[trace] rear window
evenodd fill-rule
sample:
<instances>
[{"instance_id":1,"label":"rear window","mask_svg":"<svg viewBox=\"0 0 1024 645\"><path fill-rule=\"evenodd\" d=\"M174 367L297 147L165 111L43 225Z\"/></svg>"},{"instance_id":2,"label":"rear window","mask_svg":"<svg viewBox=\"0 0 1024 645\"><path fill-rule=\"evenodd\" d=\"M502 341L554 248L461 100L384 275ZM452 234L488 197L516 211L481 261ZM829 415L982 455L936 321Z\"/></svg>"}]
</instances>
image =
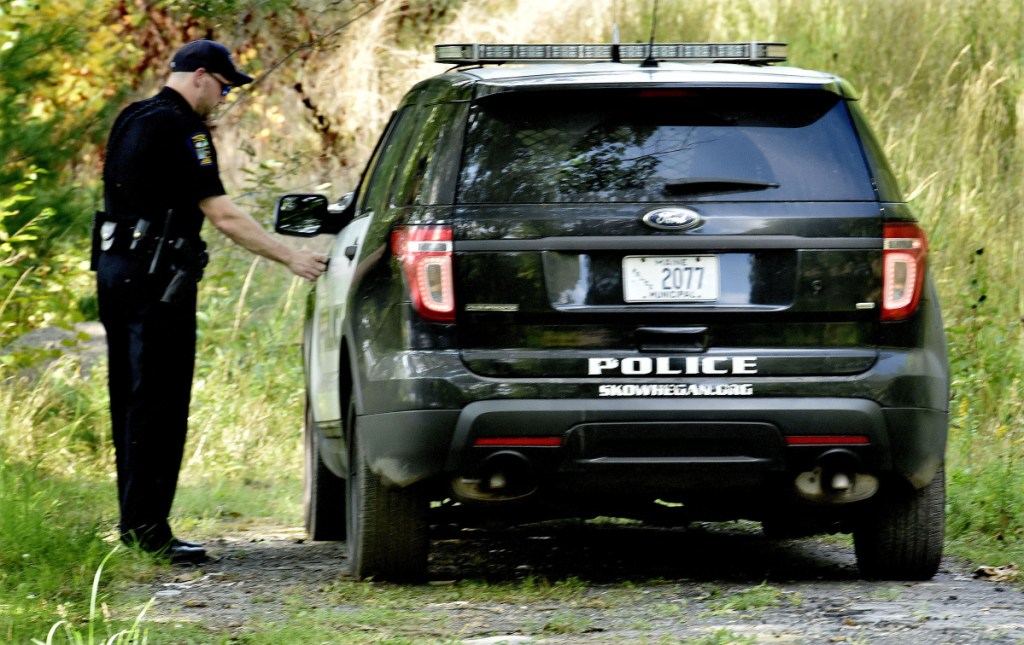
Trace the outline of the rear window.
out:
<instances>
[{"instance_id":1,"label":"rear window","mask_svg":"<svg viewBox=\"0 0 1024 645\"><path fill-rule=\"evenodd\" d=\"M463 203L640 202L692 200L793 201L867 201L876 199L862 151L843 100L833 93L820 90L715 88L711 89L589 90L518 92L493 95L476 102L470 115L457 199Z\"/></svg>"}]
</instances>

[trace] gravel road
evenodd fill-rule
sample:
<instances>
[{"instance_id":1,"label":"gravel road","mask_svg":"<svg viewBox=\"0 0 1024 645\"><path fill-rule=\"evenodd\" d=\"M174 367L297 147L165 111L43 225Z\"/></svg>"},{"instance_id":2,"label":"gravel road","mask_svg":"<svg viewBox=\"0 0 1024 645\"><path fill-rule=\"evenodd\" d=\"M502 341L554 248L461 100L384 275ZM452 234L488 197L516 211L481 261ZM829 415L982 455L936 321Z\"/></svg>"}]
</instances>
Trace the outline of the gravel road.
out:
<instances>
[{"instance_id":1,"label":"gravel road","mask_svg":"<svg viewBox=\"0 0 1024 645\"><path fill-rule=\"evenodd\" d=\"M933 581L912 583L860 581L849 542L837 539L767 540L753 524L700 525L684 530L588 523L545 523L506 531L464 533L457 538L434 540L429 583L415 612L429 620L407 631L397 625L388 634L405 639L477 644L532 643L784 642L789 643L1024 643L1024 588L1018 583L1000 583L973 579L971 566L947 559ZM307 542L300 528L254 527L222 536L208 544L214 560L199 568L169 567L157 582L139 592L158 599L148 617L154 622L201 623L217 643L233 634L240 635L254 622L289 621L296 605L341 614L360 610L359 602L339 601L330 592L332 585L345 584L345 544ZM526 580L571 581L571 594L536 599L467 594L461 601L445 600L444 590L469 579L516 588ZM365 643L383 641L371 627L359 626L368 631ZM397 593L394 585L373 585L380 592Z\"/></svg>"}]
</instances>

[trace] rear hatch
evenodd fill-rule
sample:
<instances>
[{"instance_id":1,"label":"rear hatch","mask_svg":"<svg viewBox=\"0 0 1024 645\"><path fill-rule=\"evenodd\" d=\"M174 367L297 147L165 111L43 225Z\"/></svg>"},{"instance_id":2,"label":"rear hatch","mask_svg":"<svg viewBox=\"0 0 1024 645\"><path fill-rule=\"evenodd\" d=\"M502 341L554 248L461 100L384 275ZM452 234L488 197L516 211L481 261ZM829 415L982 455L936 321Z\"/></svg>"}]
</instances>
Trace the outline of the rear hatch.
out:
<instances>
[{"instance_id":1,"label":"rear hatch","mask_svg":"<svg viewBox=\"0 0 1024 645\"><path fill-rule=\"evenodd\" d=\"M882 216L864 151L843 98L830 90L789 87L638 87L506 92L480 97L471 108L453 220L458 339L465 365L478 375L507 378L750 379L754 377L848 375L868 370L877 357L869 341L881 301Z\"/></svg>"}]
</instances>

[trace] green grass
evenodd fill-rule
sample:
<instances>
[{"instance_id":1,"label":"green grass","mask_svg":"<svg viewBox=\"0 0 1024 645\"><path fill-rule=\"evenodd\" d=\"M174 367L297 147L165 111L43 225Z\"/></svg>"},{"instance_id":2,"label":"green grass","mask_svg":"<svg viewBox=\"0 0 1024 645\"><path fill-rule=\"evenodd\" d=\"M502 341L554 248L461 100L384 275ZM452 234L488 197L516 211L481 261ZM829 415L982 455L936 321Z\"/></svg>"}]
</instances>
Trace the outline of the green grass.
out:
<instances>
[{"instance_id":1,"label":"green grass","mask_svg":"<svg viewBox=\"0 0 1024 645\"><path fill-rule=\"evenodd\" d=\"M794 604L799 604L798 597L792 596L786 601L786 594L776 588L763 583L758 586L726 594L716 590L711 595L706 602L710 614L742 612L762 610L779 605L785 601Z\"/></svg>"},{"instance_id":2,"label":"green grass","mask_svg":"<svg viewBox=\"0 0 1024 645\"><path fill-rule=\"evenodd\" d=\"M722 628L710 634L694 639L689 639L681 640L670 638L660 640L659 643L668 644L691 645L753 645L758 639L754 636L745 636L739 635L726 628Z\"/></svg>"},{"instance_id":3,"label":"green grass","mask_svg":"<svg viewBox=\"0 0 1024 645\"><path fill-rule=\"evenodd\" d=\"M104 496L100 486L94 482L60 479L31 467L0 463L0 640L14 643L27 641L30 637L43 638L46 632L38 627L65 620L67 629L80 630L86 625L96 625L90 618L90 593L96 573L104 559L110 557L104 571L102 592L97 591L101 602L113 601L110 580L130 581L144 578L152 568L151 560L123 551L112 554L114 545L104 540L105 529L102 514L95 512L94 502ZM127 627L131 622L116 620L103 625L116 632Z\"/></svg>"},{"instance_id":4,"label":"green grass","mask_svg":"<svg viewBox=\"0 0 1024 645\"><path fill-rule=\"evenodd\" d=\"M102 366L86 377L72 357L64 357L24 380L9 374L0 387L0 642L23 643L35 638L46 641L48 627L65 620L52 635L58 643L96 622L88 619L93 575L114 544L117 509L112 446L106 405L105 372ZM298 366L297 332L281 319L299 320L288 299L288 277L269 269L253 277L250 287L261 291L242 308L247 320L238 322L238 294L225 288L230 272L225 270L208 282L210 307L201 322L201 356L190 423L190 442L171 522L183 534L209 537L228 525L265 522L294 525L300 522L301 478L300 434L302 379ZM108 561L98 590L112 617L102 622L105 638L129 628L139 611L136 601L119 597L119 590L133 582L150 578L158 568L151 558L122 549Z\"/></svg>"},{"instance_id":5,"label":"green grass","mask_svg":"<svg viewBox=\"0 0 1024 645\"><path fill-rule=\"evenodd\" d=\"M45 640L33 639L37 645L50 645L63 642L74 643L79 645L99 643L104 643L108 645L145 643L148 636L148 630L143 626L146 613L153 603L153 599L146 603L129 626L112 633L112 621L105 615L106 607L99 605L99 587L104 568L120 548L115 546L104 558L93 577L88 614L84 626L78 627L73 620L66 617L53 624L48 632Z\"/></svg>"},{"instance_id":6,"label":"green grass","mask_svg":"<svg viewBox=\"0 0 1024 645\"><path fill-rule=\"evenodd\" d=\"M542 634L561 635L581 634L585 633L591 629L593 625L593 618L587 615L582 614L569 611L556 611L550 615L543 625L538 631Z\"/></svg>"},{"instance_id":7,"label":"green grass","mask_svg":"<svg viewBox=\"0 0 1024 645\"><path fill-rule=\"evenodd\" d=\"M427 602L440 603L465 601L499 603L536 602L551 600L562 602L573 602L580 598L587 584L576 578L552 581L545 578L531 576L514 583L491 583L474 580L460 580L444 586L416 587L348 581L339 581L324 589L324 599L333 605L346 605L361 606L367 604L383 608L400 610L421 607Z\"/></svg>"}]
</instances>

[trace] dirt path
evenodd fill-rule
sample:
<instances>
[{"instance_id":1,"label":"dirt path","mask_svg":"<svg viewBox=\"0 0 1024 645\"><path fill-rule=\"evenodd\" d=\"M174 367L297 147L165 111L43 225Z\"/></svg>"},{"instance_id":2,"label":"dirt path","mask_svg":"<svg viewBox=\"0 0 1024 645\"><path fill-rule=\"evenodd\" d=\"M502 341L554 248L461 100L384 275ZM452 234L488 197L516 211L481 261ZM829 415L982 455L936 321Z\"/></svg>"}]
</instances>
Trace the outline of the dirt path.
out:
<instances>
[{"instance_id":1,"label":"dirt path","mask_svg":"<svg viewBox=\"0 0 1024 645\"><path fill-rule=\"evenodd\" d=\"M498 643L630 643L663 641L829 643L1024 643L1024 587L974 579L968 566L948 561L933 581L923 583L869 582L858 580L851 546L831 539L769 541L748 526L700 527L684 531L585 523L537 525L494 534L472 533L433 542L430 586L418 611L436 618L430 638L487 645ZM149 617L157 621L198 622L219 636L243 630L254 621L288 621L290 612L280 600L299 597L301 605L339 613L357 611L359 607L331 600L324 592L344 577L344 543L306 543L300 529L268 527L224 536L209 545L217 559L199 569L169 568L165 577L143 592L158 597ZM480 580L514 587L526 578L574 581L570 599L562 603L553 597L498 600L486 595L444 602L441 591L455 580ZM424 633L420 627L403 635L415 642ZM437 602L431 602L431 588L438 590Z\"/></svg>"}]
</instances>

